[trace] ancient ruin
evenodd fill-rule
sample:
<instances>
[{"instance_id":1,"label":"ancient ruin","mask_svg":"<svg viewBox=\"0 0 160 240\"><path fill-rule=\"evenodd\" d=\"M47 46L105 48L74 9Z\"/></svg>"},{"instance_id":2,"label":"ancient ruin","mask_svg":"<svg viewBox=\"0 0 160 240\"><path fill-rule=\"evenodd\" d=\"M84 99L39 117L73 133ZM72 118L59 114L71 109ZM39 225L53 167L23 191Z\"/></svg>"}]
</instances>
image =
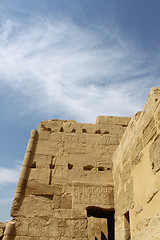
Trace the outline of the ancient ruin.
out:
<instances>
[{"instance_id":1,"label":"ancient ruin","mask_svg":"<svg viewBox=\"0 0 160 240\"><path fill-rule=\"evenodd\" d=\"M119 117L99 116L95 124L84 124L66 120L49 120L41 122L37 130L32 130L30 138L18 182L12 206L11 212L12 220L6 223L3 240L69 240L73 239L80 240L152 240L160 240L160 128L160 88L152 88L145 106L142 112L136 113L132 118L128 117Z\"/></svg>"}]
</instances>

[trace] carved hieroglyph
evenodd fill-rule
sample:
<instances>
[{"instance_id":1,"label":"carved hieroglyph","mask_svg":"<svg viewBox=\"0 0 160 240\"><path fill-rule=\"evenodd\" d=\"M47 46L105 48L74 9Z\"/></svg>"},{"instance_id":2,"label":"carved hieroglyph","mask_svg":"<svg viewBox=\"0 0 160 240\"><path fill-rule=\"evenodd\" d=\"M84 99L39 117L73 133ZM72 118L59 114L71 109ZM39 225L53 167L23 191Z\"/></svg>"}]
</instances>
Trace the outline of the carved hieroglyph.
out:
<instances>
[{"instance_id":1,"label":"carved hieroglyph","mask_svg":"<svg viewBox=\"0 0 160 240\"><path fill-rule=\"evenodd\" d=\"M81 124L74 121L53 120L49 120L41 122L37 131L32 131L23 164L12 206L11 214L15 223L16 235L16 239L23 239L27 240L36 239L62 239L66 240L75 239L88 239L89 233L88 220L91 216L87 216L87 207L100 207L101 214L105 211L105 218L100 221L107 222L107 211L113 211L114 207L112 168L111 158L120 141L123 134L131 118L99 116L96 124ZM94 234L106 234L107 225L103 233L101 233L101 229L97 230ZM97 215L91 218L95 218L95 227L98 220ZM93 209L93 216L96 210Z\"/></svg>"},{"instance_id":2,"label":"carved hieroglyph","mask_svg":"<svg viewBox=\"0 0 160 240\"><path fill-rule=\"evenodd\" d=\"M160 92L160 88L152 88L152 89L148 97L147 103L144 108L143 111L138 113L133 116L123 136L120 144L114 154L113 157L114 192L114 197L116 220L116 240L126 240L129 232L129 237L134 240L143 240L160 239L160 164Z\"/></svg>"},{"instance_id":3,"label":"carved hieroglyph","mask_svg":"<svg viewBox=\"0 0 160 240\"><path fill-rule=\"evenodd\" d=\"M8 240L100 240L104 239L113 240L126 240L130 239L135 240L160 240L160 88L152 88L145 106L142 112L136 113L132 118L118 117L109 117L101 116L97 118L96 124L83 124L72 121L56 120L54 119L41 122L37 130L32 131L19 178L11 210L12 221L7 223L6 226L3 239ZM114 221L115 223L115 238L114 235Z\"/></svg>"},{"instance_id":4,"label":"carved hieroglyph","mask_svg":"<svg viewBox=\"0 0 160 240\"><path fill-rule=\"evenodd\" d=\"M73 206L74 208L78 208L92 205L106 208L113 208L114 206L113 198L114 199L113 185L105 185L107 186L101 184L99 185L95 183L94 185L91 183L89 184L77 182L78 183L73 183Z\"/></svg>"}]
</instances>

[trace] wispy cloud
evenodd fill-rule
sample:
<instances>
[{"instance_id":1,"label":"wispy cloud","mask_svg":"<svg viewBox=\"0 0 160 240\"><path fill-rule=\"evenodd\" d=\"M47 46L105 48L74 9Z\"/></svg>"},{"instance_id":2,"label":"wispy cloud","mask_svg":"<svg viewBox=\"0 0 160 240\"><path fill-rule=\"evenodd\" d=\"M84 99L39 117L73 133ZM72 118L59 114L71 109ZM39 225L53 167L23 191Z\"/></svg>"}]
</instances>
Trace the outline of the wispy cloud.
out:
<instances>
[{"instance_id":1,"label":"wispy cloud","mask_svg":"<svg viewBox=\"0 0 160 240\"><path fill-rule=\"evenodd\" d=\"M3 206L8 206L8 204L11 204L13 200L13 198L3 198L1 199L0 200L0 205Z\"/></svg>"},{"instance_id":2,"label":"wispy cloud","mask_svg":"<svg viewBox=\"0 0 160 240\"><path fill-rule=\"evenodd\" d=\"M20 171L20 170L19 166L17 169L12 169L8 168L0 167L0 188L3 187L8 184L17 183Z\"/></svg>"},{"instance_id":3,"label":"wispy cloud","mask_svg":"<svg viewBox=\"0 0 160 240\"><path fill-rule=\"evenodd\" d=\"M126 41L110 27L105 27L105 31L102 27L89 28L75 25L73 22L65 19L59 21L55 19L34 19L29 25L9 20L1 23L0 50L0 86L8 85L13 91L17 92L22 96L27 99L31 107L25 108L25 114L29 111L58 112L59 116L66 116L79 121L95 121L96 116L101 114L110 115L132 115L141 108L144 103L142 98L144 91L148 92L148 90L153 84L157 84L158 80L156 74L158 68L156 63L138 51ZM139 89L141 85L143 90Z\"/></svg>"}]
</instances>

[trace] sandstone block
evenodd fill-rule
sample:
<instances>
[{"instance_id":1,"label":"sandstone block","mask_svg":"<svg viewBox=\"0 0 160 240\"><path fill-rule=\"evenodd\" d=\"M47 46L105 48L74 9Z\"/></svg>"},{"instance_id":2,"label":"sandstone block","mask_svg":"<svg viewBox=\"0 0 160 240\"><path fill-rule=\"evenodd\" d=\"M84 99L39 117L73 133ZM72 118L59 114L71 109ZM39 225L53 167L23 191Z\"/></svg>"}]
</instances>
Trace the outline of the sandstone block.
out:
<instances>
[{"instance_id":1,"label":"sandstone block","mask_svg":"<svg viewBox=\"0 0 160 240\"><path fill-rule=\"evenodd\" d=\"M152 166L153 172L155 173L159 171L160 169L160 146L159 148L160 144L160 135L157 135L157 136L151 146L150 149L149 154L150 152L150 159Z\"/></svg>"}]
</instances>

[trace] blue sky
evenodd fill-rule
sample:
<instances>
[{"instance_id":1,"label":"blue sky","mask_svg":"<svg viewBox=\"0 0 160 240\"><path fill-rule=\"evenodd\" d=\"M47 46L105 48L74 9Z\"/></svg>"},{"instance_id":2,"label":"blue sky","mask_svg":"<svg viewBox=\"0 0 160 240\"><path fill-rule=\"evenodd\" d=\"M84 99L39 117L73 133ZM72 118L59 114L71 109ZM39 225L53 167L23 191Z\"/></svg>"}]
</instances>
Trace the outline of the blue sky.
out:
<instances>
[{"instance_id":1,"label":"blue sky","mask_svg":"<svg viewBox=\"0 0 160 240\"><path fill-rule=\"evenodd\" d=\"M0 221L8 220L12 200L21 166L30 134L32 129L37 129L38 124L43 120L56 118L77 120L79 122L95 122L98 115L131 116L142 108L146 102L148 94L152 86L160 86L160 16L159 12L160 6L159 0L62 0L0 0L0 107L1 111L0 122Z\"/></svg>"}]
</instances>

